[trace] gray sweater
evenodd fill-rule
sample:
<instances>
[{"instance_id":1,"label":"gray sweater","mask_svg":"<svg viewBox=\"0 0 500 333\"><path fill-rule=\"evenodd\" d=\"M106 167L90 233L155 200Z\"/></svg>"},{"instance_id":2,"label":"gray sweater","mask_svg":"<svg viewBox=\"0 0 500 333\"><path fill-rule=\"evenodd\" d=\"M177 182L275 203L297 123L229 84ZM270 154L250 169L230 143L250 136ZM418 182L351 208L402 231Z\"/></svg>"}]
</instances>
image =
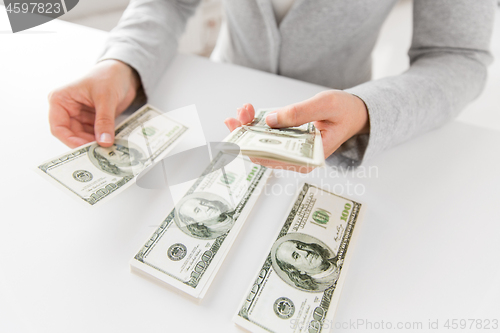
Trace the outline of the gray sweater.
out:
<instances>
[{"instance_id":1,"label":"gray sweater","mask_svg":"<svg viewBox=\"0 0 500 333\"><path fill-rule=\"evenodd\" d=\"M277 25L270 0L224 0L227 28L216 49L216 56L219 60L253 68L337 89L342 89L361 98L368 108L370 121L370 134L356 136L348 141L327 160L331 164L356 165L395 145L441 125L452 119L470 102L480 94L486 81L487 67L492 61L489 47L493 26L496 0L413 0L413 40L409 51L410 69L401 75L371 81L371 54L383 23L397 0L297 0L283 20ZM118 59L132 66L139 73L146 95L151 91L176 53L178 39L184 30L187 20L194 12L201 0L132 0L118 25L111 33L101 59Z\"/></svg>"}]
</instances>

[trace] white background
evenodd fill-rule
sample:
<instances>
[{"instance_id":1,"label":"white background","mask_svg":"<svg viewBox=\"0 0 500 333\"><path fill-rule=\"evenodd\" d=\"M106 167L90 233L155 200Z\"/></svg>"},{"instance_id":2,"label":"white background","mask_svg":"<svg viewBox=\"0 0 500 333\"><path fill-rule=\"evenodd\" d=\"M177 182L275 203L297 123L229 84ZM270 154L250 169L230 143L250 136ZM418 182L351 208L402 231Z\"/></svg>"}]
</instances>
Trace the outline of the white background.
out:
<instances>
[{"instance_id":1,"label":"white background","mask_svg":"<svg viewBox=\"0 0 500 333\"><path fill-rule=\"evenodd\" d=\"M0 332L138 332L240 332L231 319L251 283L282 223L295 189L304 181L330 188L345 195L350 183L366 190L349 196L366 204L367 210L339 304L335 321L341 324L365 319L373 323L422 322L425 329L430 321L438 320L441 330L446 319L500 319L500 172L498 97L500 71L497 63L491 67L490 81L482 97L470 106L457 121L389 150L369 163L379 171L367 178L321 171L305 176L278 173L269 183L268 192L260 198L203 301L198 303L166 286L130 272L128 262L172 208L168 192L132 187L106 205L91 208L77 202L32 171L41 162L68 150L50 134L47 118L47 96L49 91L85 73L98 56L106 35L102 32L58 21L54 21L22 33L11 34L5 12L0 10L0 99L3 113L0 214ZM190 56L179 56L169 69L149 101L163 111L195 103L204 134L198 131L198 138L214 141L223 139L228 133L222 120L236 113L236 108L250 101L257 107L273 107L305 99L325 88L239 67L211 63L207 60ZM363 328L339 330L339 332L363 332ZM498 56L498 24L494 50Z\"/></svg>"}]
</instances>

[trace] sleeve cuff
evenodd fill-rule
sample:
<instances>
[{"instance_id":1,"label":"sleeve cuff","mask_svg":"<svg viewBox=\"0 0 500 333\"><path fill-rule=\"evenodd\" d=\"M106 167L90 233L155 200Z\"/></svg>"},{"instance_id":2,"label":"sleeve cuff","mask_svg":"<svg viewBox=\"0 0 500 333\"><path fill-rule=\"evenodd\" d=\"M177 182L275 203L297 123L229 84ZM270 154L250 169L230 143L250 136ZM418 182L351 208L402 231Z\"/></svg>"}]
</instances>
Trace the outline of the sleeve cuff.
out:
<instances>
[{"instance_id":1,"label":"sleeve cuff","mask_svg":"<svg viewBox=\"0 0 500 333\"><path fill-rule=\"evenodd\" d=\"M112 47L105 50L103 54L98 58L97 62L113 59L118 60L128 65L134 69L138 73L146 98L149 96L153 89L154 84L148 76L148 65L142 61L143 57L139 50L125 43L113 43Z\"/></svg>"},{"instance_id":2,"label":"sleeve cuff","mask_svg":"<svg viewBox=\"0 0 500 333\"><path fill-rule=\"evenodd\" d=\"M352 149L358 149L358 155L357 155L360 164L364 161L369 160L384 150L385 143L388 133L382 133L381 127L384 122L381 119L382 108L377 101L379 101L377 89L374 89L371 82L368 82L346 90L345 91L359 97L366 105L368 111L370 126L370 130L369 134L362 135L358 136L357 143ZM357 137L355 137L347 141L349 142ZM364 136L364 140L360 138Z\"/></svg>"},{"instance_id":3,"label":"sleeve cuff","mask_svg":"<svg viewBox=\"0 0 500 333\"><path fill-rule=\"evenodd\" d=\"M370 126L370 133L354 136L341 145L332 155L327 158L326 163L333 166L352 167L356 167L375 156L382 151L381 147L383 146L384 136L380 134L380 112L381 108L377 102L376 93L368 82L352 88L344 90L344 91L356 96L363 100L368 110Z\"/></svg>"}]
</instances>

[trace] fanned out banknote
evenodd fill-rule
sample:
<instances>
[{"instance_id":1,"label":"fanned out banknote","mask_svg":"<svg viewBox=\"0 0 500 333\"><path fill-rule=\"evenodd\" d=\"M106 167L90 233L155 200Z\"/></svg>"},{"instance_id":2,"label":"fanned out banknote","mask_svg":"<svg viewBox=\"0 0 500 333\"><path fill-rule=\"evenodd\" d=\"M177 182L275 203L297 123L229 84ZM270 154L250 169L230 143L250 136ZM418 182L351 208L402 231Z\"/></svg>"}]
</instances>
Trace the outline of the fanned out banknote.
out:
<instances>
[{"instance_id":1,"label":"fanned out banknote","mask_svg":"<svg viewBox=\"0 0 500 333\"><path fill-rule=\"evenodd\" d=\"M312 185L305 183L296 196L280 232L237 313L233 319L237 324L253 332L306 332L311 333L328 332L332 326L332 322L349 261L362 216L362 205L354 201L338 196Z\"/></svg>"},{"instance_id":2,"label":"fanned out banknote","mask_svg":"<svg viewBox=\"0 0 500 333\"><path fill-rule=\"evenodd\" d=\"M150 105L145 105L117 126L115 130L115 143L110 147L106 148L99 145L95 142L84 145L69 152L52 159L38 166L38 170L60 185L70 193L91 205L103 202L133 184L139 174L165 157L182 138L188 130L186 126L170 118Z\"/></svg>"},{"instance_id":3,"label":"fanned out banknote","mask_svg":"<svg viewBox=\"0 0 500 333\"><path fill-rule=\"evenodd\" d=\"M203 298L209 286L262 190L271 172L265 167L251 163L247 158L226 153L219 152L204 172L194 183L183 197L176 203L174 208L131 261L131 268L150 275L173 286L186 293L197 298Z\"/></svg>"},{"instance_id":4,"label":"fanned out banknote","mask_svg":"<svg viewBox=\"0 0 500 333\"><path fill-rule=\"evenodd\" d=\"M309 123L296 127L276 129L271 128L266 124L265 117L275 109L259 110L256 117L252 123L236 128L224 141L237 144L240 148L242 153L250 157L273 160L299 166L318 167L324 166L325 161L321 135L320 131L311 123Z\"/></svg>"}]
</instances>

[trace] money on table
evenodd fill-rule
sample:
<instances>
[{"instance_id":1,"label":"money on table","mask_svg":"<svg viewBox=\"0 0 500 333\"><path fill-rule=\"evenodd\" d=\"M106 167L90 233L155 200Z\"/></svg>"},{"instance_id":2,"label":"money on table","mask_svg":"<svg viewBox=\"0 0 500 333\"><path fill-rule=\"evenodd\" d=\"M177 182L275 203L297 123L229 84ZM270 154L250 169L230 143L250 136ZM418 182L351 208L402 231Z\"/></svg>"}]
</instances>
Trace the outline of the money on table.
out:
<instances>
[{"instance_id":1,"label":"money on table","mask_svg":"<svg viewBox=\"0 0 500 333\"><path fill-rule=\"evenodd\" d=\"M253 332L307 332L317 333L330 330L343 282L346 277L346 273L362 214L362 204L336 195L309 184L305 183L296 196L278 236L247 294L234 319L237 324Z\"/></svg>"},{"instance_id":2,"label":"money on table","mask_svg":"<svg viewBox=\"0 0 500 333\"><path fill-rule=\"evenodd\" d=\"M321 133L311 122L297 127L274 129L269 127L265 121L266 116L275 109L264 109L258 111L258 114L252 123L236 128L224 141L234 143L238 145L244 155L257 158L274 160L300 166L315 167L319 167L324 166L325 162Z\"/></svg>"},{"instance_id":3,"label":"money on table","mask_svg":"<svg viewBox=\"0 0 500 333\"><path fill-rule=\"evenodd\" d=\"M107 148L99 146L96 142L89 143L48 161L38 166L38 170L63 187L68 192L92 206L110 198L134 183L139 174L165 157L183 137L189 129L184 125L168 117L151 105L145 105L117 126L115 130L115 141L113 145Z\"/></svg>"},{"instance_id":4,"label":"money on table","mask_svg":"<svg viewBox=\"0 0 500 333\"><path fill-rule=\"evenodd\" d=\"M131 268L147 274L167 283L196 298L203 298L229 249L259 196L271 172L265 167L251 163L247 158L220 151L203 173L176 204L174 208L130 262Z\"/></svg>"}]
</instances>

